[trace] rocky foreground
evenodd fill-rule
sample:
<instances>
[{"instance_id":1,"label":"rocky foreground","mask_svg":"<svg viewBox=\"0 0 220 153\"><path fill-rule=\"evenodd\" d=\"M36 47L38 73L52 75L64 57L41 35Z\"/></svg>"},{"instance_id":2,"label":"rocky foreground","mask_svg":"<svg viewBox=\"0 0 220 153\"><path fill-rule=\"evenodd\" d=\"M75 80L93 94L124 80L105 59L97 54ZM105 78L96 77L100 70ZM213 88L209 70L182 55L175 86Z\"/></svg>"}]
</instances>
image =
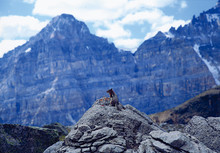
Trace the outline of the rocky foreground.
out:
<instances>
[{"instance_id":1,"label":"rocky foreground","mask_svg":"<svg viewBox=\"0 0 220 153\"><path fill-rule=\"evenodd\" d=\"M42 128L36 127L29 127L20 125L10 124L0 124L0 153L41 153L50 146L58 141L63 137L68 134L68 132L66 128L61 125L57 123L47 125Z\"/></svg>"},{"instance_id":2,"label":"rocky foreground","mask_svg":"<svg viewBox=\"0 0 220 153\"><path fill-rule=\"evenodd\" d=\"M185 133L178 131L167 132L154 123L146 114L140 112L130 105L126 105L125 108L120 111L114 107L109 105L109 99L103 98L96 101L92 107L86 112L66 137L64 141L60 141L48 148L44 153L94 153L162 153L166 152L173 153L211 153L220 152L219 146L220 126L220 118L205 119L201 117L196 117L183 129L189 133ZM202 129L198 127L202 123ZM217 136L216 139L210 139L215 137L213 136Z\"/></svg>"}]
</instances>

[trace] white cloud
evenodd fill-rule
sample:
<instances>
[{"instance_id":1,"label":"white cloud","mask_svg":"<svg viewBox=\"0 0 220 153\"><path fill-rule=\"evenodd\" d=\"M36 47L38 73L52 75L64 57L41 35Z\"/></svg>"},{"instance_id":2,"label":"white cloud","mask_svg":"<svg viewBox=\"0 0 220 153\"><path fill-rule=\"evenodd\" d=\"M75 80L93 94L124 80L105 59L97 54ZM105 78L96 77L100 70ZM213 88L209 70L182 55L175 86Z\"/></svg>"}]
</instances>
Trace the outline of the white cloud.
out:
<instances>
[{"instance_id":1,"label":"white cloud","mask_svg":"<svg viewBox=\"0 0 220 153\"><path fill-rule=\"evenodd\" d=\"M37 19L33 17L29 16L3 16L5 17L0 17L0 38L5 39L26 39L34 35L42 29L48 22L49 21L43 22L41 22Z\"/></svg>"},{"instance_id":2,"label":"white cloud","mask_svg":"<svg viewBox=\"0 0 220 153\"><path fill-rule=\"evenodd\" d=\"M32 13L35 15L50 16L54 17L63 13L71 14L79 20L92 23L94 30L98 36L106 37L115 42L116 46L128 49L133 49L139 45L141 39L133 39L137 35L129 29L129 25L133 25L138 24L142 26L139 31L143 31L143 29L148 29L150 23L150 32L147 33L145 38L148 38L156 34L158 30L164 31L168 31L171 25L172 26L176 27L176 25L184 24L186 21L179 20L175 20L173 16L169 16L165 15L161 8L177 6L182 8L187 7L187 3L183 0L110 0L112 1L106 0L52 0L23 0L23 2L33 4L34 2L34 8ZM0 39L27 39L31 36L35 35L40 29L44 27L48 22L41 22L37 19L29 16L25 17L17 16L10 16L6 17L0 17ZM148 24L148 27L143 28L144 24Z\"/></svg>"},{"instance_id":3,"label":"white cloud","mask_svg":"<svg viewBox=\"0 0 220 153\"><path fill-rule=\"evenodd\" d=\"M136 10L140 8L149 8L147 9L151 8L149 9L156 8L161 8L169 6L173 6L177 1L178 0L128 0L128 2L126 6L125 4L126 9L131 10L135 9Z\"/></svg>"},{"instance_id":4,"label":"white cloud","mask_svg":"<svg viewBox=\"0 0 220 153\"><path fill-rule=\"evenodd\" d=\"M127 0L119 0L121 1L115 0L110 0L112 1L106 0L98 0L94 1L88 0L52 0L54 1L48 0L37 0L34 7L33 14L43 15L54 16L59 15L63 13L66 13L73 14L77 19L85 21L92 21L90 22L98 21L109 20L118 18L122 14L124 5L126 4Z\"/></svg>"},{"instance_id":5,"label":"white cloud","mask_svg":"<svg viewBox=\"0 0 220 153\"><path fill-rule=\"evenodd\" d=\"M93 22L97 21L101 21L105 20L106 21L118 19L127 14L130 12L135 12L141 9L145 9L160 8L168 6L171 6L177 2L177 0L110 0L112 1L106 0L92 0L94 1L88 0L52 0L54 1L48 0L36 0L35 6L33 12L33 14L52 16L61 15L59 14L66 13L73 14L76 18L80 20Z\"/></svg>"},{"instance_id":6,"label":"white cloud","mask_svg":"<svg viewBox=\"0 0 220 153\"><path fill-rule=\"evenodd\" d=\"M182 1L180 6L181 6L182 9L187 7L188 6L186 1Z\"/></svg>"},{"instance_id":7,"label":"white cloud","mask_svg":"<svg viewBox=\"0 0 220 153\"><path fill-rule=\"evenodd\" d=\"M124 17L120 22L122 24L135 24L137 22L141 22L146 21L151 24L155 23L156 22L160 22L159 19L160 21L162 16L163 18L163 12L161 10L157 9L151 9L149 10L145 10L129 14Z\"/></svg>"},{"instance_id":8,"label":"white cloud","mask_svg":"<svg viewBox=\"0 0 220 153\"><path fill-rule=\"evenodd\" d=\"M34 0L23 0L24 3L26 3L32 4L36 1Z\"/></svg>"},{"instance_id":9,"label":"white cloud","mask_svg":"<svg viewBox=\"0 0 220 153\"><path fill-rule=\"evenodd\" d=\"M2 40L0 43L0 58L2 58L4 54L18 46L23 44L27 41L25 40Z\"/></svg>"},{"instance_id":10,"label":"white cloud","mask_svg":"<svg viewBox=\"0 0 220 153\"><path fill-rule=\"evenodd\" d=\"M138 45L140 45L141 41L141 39L131 39L127 38L129 39L116 39L114 42L116 46L124 50L129 50L133 52L136 51Z\"/></svg>"},{"instance_id":11,"label":"white cloud","mask_svg":"<svg viewBox=\"0 0 220 153\"><path fill-rule=\"evenodd\" d=\"M115 39L123 37L130 37L131 34L130 31L124 29L122 24L114 23L105 23L106 28L107 28L106 30L100 29L97 30L96 33L99 37L100 36L110 38Z\"/></svg>"}]
</instances>

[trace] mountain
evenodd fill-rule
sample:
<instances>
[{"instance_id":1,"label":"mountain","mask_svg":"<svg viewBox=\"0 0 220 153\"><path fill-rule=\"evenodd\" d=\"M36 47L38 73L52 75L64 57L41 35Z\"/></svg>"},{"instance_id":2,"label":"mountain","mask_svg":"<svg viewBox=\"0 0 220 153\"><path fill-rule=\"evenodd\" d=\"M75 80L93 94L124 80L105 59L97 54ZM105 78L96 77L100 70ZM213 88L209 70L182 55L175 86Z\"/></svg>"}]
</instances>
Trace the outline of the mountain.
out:
<instances>
[{"instance_id":1,"label":"mountain","mask_svg":"<svg viewBox=\"0 0 220 153\"><path fill-rule=\"evenodd\" d=\"M220 67L219 55L220 50L219 41L220 41L219 26L220 5L216 5L214 8L202 13L197 17L193 17L192 21L183 27L179 27L178 29L172 28L166 33L159 32L156 36L143 42L134 54L124 51L120 51L112 44L105 39L91 34L87 26L70 15L63 14L52 19L52 21L35 36L34 36L25 44L16 48L5 55L0 60L0 123L17 123L25 125L42 125L54 122L59 122L65 125L71 125L75 123L92 104L96 99L102 97L108 88L113 88L119 97L120 102L124 104L130 104L145 113L153 113L165 110L176 106L206 90L220 84Z\"/></svg>"},{"instance_id":2,"label":"mountain","mask_svg":"<svg viewBox=\"0 0 220 153\"><path fill-rule=\"evenodd\" d=\"M65 137L64 141L61 141L53 145L44 151L44 153L49 153L53 152L62 153L72 153L70 152L79 153L81 152L86 153L135 153L165 153L163 152L171 153L175 152L176 153L216 153L208 148L201 142L197 139L188 134L177 131L167 132L162 129L157 125L144 113L142 113L130 105L126 105L121 111L117 110L116 108L109 105L109 100L105 100L105 98L101 99L97 100L94 104L83 116L72 129L70 133ZM218 127L220 124L219 119L214 126ZM214 149L218 150L218 144L214 143L215 148ZM208 139L209 142L212 139Z\"/></svg>"},{"instance_id":3,"label":"mountain","mask_svg":"<svg viewBox=\"0 0 220 153\"><path fill-rule=\"evenodd\" d=\"M220 115L220 86L217 87L212 89L211 89L193 98L174 108L167 110L166 111L150 115L150 117L155 121L153 122L162 123L169 123L174 124L172 123L179 124L184 124L188 123L190 119L194 116L199 116L207 118L208 117L219 117Z\"/></svg>"},{"instance_id":4,"label":"mountain","mask_svg":"<svg viewBox=\"0 0 220 153\"><path fill-rule=\"evenodd\" d=\"M1 82L0 89L0 121L4 123L19 123L25 125L41 125L58 121L66 125L71 125L75 123L91 105L90 101L97 98L102 93L112 85L121 87L119 83L125 82L131 78L129 71L133 69L134 65L132 61L134 56L129 52L119 52L117 48L112 44L108 43L106 39L95 36L90 33L87 27L84 23L77 20L71 15L64 14L54 18L40 33L33 37L25 44L6 54L0 61ZM120 75L117 73L123 73Z\"/></svg>"}]
</instances>

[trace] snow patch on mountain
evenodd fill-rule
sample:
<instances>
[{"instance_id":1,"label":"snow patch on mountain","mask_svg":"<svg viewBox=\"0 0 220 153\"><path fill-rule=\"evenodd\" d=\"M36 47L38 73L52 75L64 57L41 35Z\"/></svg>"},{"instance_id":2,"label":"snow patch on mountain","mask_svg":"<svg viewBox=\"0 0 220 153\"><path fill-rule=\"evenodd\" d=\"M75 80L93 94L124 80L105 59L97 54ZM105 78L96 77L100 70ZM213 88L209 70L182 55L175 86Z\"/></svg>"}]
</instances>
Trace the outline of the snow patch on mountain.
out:
<instances>
[{"instance_id":1,"label":"snow patch on mountain","mask_svg":"<svg viewBox=\"0 0 220 153\"><path fill-rule=\"evenodd\" d=\"M29 48L25 50L25 53L27 53L31 51L31 48Z\"/></svg>"},{"instance_id":2,"label":"snow patch on mountain","mask_svg":"<svg viewBox=\"0 0 220 153\"><path fill-rule=\"evenodd\" d=\"M207 20L209 22L211 22L217 20L218 22L219 18L218 14L206 14Z\"/></svg>"},{"instance_id":3,"label":"snow patch on mountain","mask_svg":"<svg viewBox=\"0 0 220 153\"><path fill-rule=\"evenodd\" d=\"M167 38L174 38L174 35L170 32L166 32L164 33Z\"/></svg>"},{"instance_id":4,"label":"snow patch on mountain","mask_svg":"<svg viewBox=\"0 0 220 153\"><path fill-rule=\"evenodd\" d=\"M219 78L220 74L219 75L220 69L219 70L220 67L217 67L213 66L213 64L211 62L201 56L203 55L200 54L199 47L201 47L197 44L195 44L193 48L198 55L203 61L205 63L209 70L212 74L215 81L217 85L220 85L220 82L218 78Z\"/></svg>"},{"instance_id":5,"label":"snow patch on mountain","mask_svg":"<svg viewBox=\"0 0 220 153\"><path fill-rule=\"evenodd\" d=\"M52 83L52 84L51 88L48 89L41 93L41 94L45 94L46 95L50 93L51 92L55 91L55 86L58 79L57 76Z\"/></svg>"}]
</instances>

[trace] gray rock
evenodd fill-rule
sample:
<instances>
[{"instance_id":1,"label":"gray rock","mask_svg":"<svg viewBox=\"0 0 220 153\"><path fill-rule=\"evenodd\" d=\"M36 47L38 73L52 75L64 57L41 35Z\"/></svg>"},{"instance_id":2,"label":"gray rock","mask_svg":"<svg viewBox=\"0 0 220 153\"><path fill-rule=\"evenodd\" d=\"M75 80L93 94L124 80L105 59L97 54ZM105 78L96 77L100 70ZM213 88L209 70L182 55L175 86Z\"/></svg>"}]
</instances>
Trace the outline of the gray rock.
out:
<instances>
[{"instance_id":1,"label":"gray rock","mask_svg":"<svg viewBox=\"0 0 220 153\"><path fill-rule=\"evenodd\" d=\"M91 151L94 152L97 150L96 147L91 147Z\"/></svg>"},{"instance_id":2,"label":"gray rock","mask_svg":"<svg viewBox=\"0 0 220 153\"><path fill-rule=\"evenodd\" d=\"M215 153L215 151L213 151L205 146L205 145L194 137L189 135L189 134L182 133L178 131L169 132L157 131L152 131L150 134L152 138L152 139L149 140L152 142L152 146L155 147L156 150L160 152L181 152L200 153Z\"/></svg>"},{"instance_id":3,"label":"gray rock","mask_svg":"<svg viewBox=\"0 0 220 153\"><path fill-rule=\"evenodd\" d=\"M91 152L90 149L91 148L84 148L83 147L82 152L84 153L88 152L86 153Z\"/></svg>"},{"instance_id":4,"label":"gray rock","mask_svg":"<svg viewBox=\"0 0 220 153\"><path fill-rule=\"evenodd\" d=\"M171 145L172 146L178 148L182 148L180 147L184 146L187 141L187 137L180 132L178 131L174 131L169 133L161 131L153 131L149 134L155 139L159 139L166 143Z\"/></svg>"},{"instance_id":5,"label":"gray rock","mask_svg":"<svg viewBox=\"0 0 220 153\"><path fill-rule=\"evenodd\" d=\"M95 141L92 145L96 147L98 147L106 142L103 140L100 141Z\"/></svg>"},{"instance_id":6,"label":"gray rock","mask_svg":"<svg viewBox=\"0 0 220 153\"><path fill-rule=\"evenodd\" d=\"M101 153L120 153L124 152L125 148L121 146L117 145L110 144L106 144L102 146L97 150Z\"/></svg>"},{"instance_id":7,"label":"gray rock","mask_svg":"<svg viewBox=\"0 0 220 153\"><path fill-rule=\"evenodd\" d=\"M166 132L157 125L147 116L140 112L132 106L126 106L124 110L119 111L114 107L110 106L109 103L103 104L103 100L97 100L91 108L85 113L65 139L63 144L61 148L57 150L57 152L64 153L77 150L75 149L81 150L84 152L111 153L118 153L122 152L129 153L193 153L217 153L206 147L204 144L194 137L188 134L184 133L178 131ZM82 133L80 139L75 139L77 131L79 131ZM218 130L217 120L213 118L212 122ZM70 149L73 145L74 147Z\"/></svg>"},{"instance_id":8,"label":"gray rock","mask_svg":"<svg viewBox=\"0 0 220 153\"><path fill-rule=\"evenodd\" d=\"M80 130L71 130L70 134L71 132L71 137L72 141L78 141L80 139L83 134Z\"/></svg>"},{"instance_id":9,"label":"gray rock","mask_svg":"<svg viewBox=\"0 0 220 153\"><path fill-rule=\"evenodd\" d=\"M62 147L63 141L58 141L58 142L47 148L43 153L56 153L56 151Z\"/></svg>"},{"instance_id":10,"label":"gray rock","mask_svg":"<svg viewBox=\"0 0 220 153\"><path fill-rule=\"evenodd\" d=\"M103 106L103 100L101 99L96 101L92 107L85 113L65 139L62 149L68 148L72 146L76 148L73 149L80 149L89 148L94 150L98 150L100 152L122 152L135 147L142 141L142 136L154 130L159 130L160 127L153 123L151 119L147 116L143 114L131 106L127 106L120 111L114 107L110 106L109 101Z\"/></svg>"},{"instance_id":11,"label":"gray rock","mask_svg":"<svg viewBox=\"0 0 220 153\"><path fill-rule=\"evenodd\" d=\"M159 141L154 141L153 140L152 145L155 149L156 150L163 153L169 153L173 151L173 149L170 149L172 148L168 145L166 145L166 144ZM146 151L150 149L148 147ZM151 152L151 149L150 150Z\"/></svg>"},{"instance_id":12,"label":"gray rock","mask_svg":"<svg viewBox=\"0 0 220 153\"><path fill-rule=\"evenodd\" d=\"M81 153L82 150L80 149L76 149L73 147L64 147L66 148L62 147L55 153Z\"/></svg>"},{"instance_id":13,"label":"gray rock","mask_svg":"<svg viewBox=\"0 0 220 153\"><path fill-rule=\"evenodd\" d=\"M202 142L208 147L211 149L217 151L215 152L220 152L220 117L210 117L206 119L202 117L198 116L194 116L189 122L185 128L185 132L195 137Z\"/></svg>"},{"instance_id":14,"label":"gray rock","mask_svg":"<svg viewBox=\"0 0 220 153\"><path fill-rule=\"evenodd\" d=\"M140 153L155 153L155 150L153 148L152 142L150 137L148 137L143 141L141 142L137 152Z\"/></svg>"},{"instance_id":15,"label":"gray rock","mask_svg":"<svg viewBox=\"0 0 220 153\"><path fill-rule=\"evenodd\" d=\"M111 140L110 143L113 144L123 146L125 147L126 146L126 142L124 138L122 136L118 136L118 137Z\"/></svg>"}]
</instances>

